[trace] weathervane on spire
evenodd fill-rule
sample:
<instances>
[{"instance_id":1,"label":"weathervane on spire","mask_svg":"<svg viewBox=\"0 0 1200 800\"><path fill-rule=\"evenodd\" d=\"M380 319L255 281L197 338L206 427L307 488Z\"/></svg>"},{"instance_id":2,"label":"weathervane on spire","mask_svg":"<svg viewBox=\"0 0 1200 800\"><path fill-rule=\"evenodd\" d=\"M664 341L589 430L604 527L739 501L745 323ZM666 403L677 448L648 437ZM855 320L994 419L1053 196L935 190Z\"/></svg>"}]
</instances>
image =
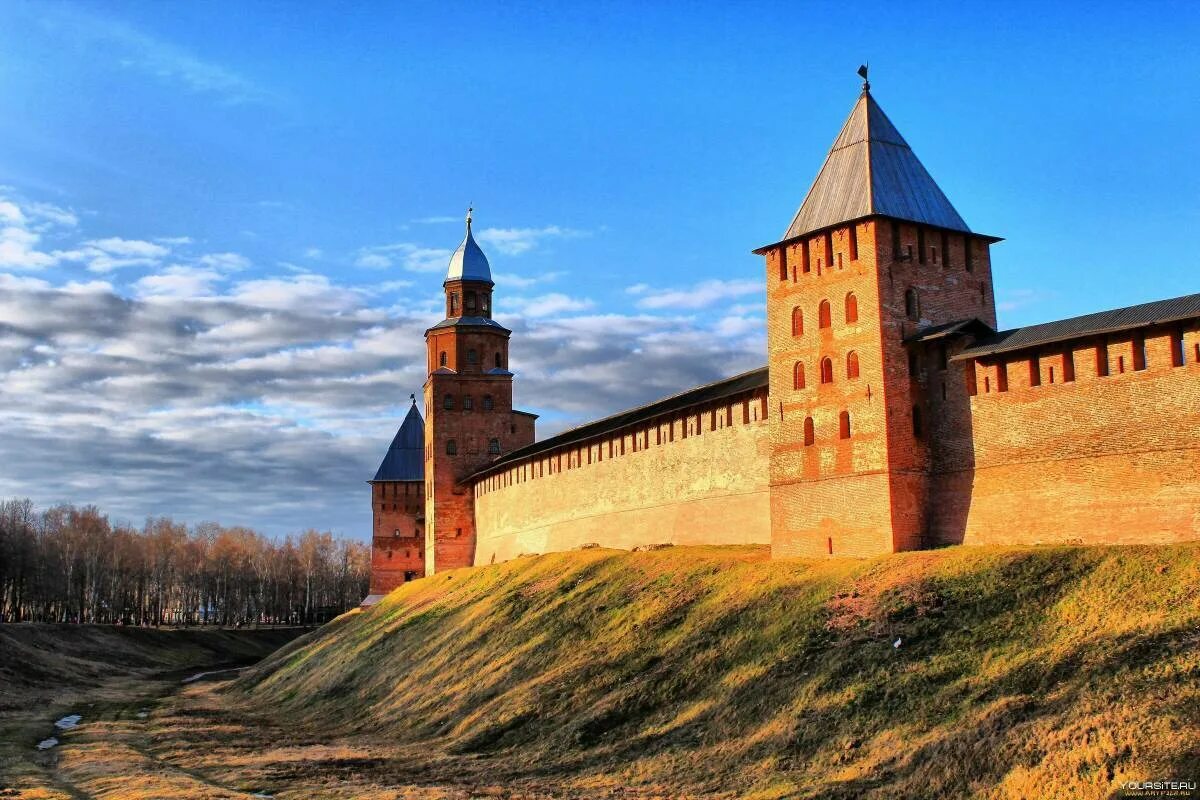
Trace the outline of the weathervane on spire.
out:
<instances>
[{"instance_id":1,"label":"weathervane on spire","mask_svg":"<svg viewBox=\"0 0 1200 800\"><path fill-rule=\"evenodd\" d=\"M466 217L466 223L469 230L471 228L472 220L473 206L469 206Z\"/></svg>"},{"instance_id":2,"label":"weathervane on spire","mask_svg":"<svg viewBox=\"0 0 1200 800\"><path fill-rule=\"evenodd\" d=\"M415 393L410 393L410 398L412 402L413 406L415 406Z\"/></svg>"},{"instance_id":3,"label":"weathervane on spire","mask_svg":"<svg viewBox=\"0 0 1200 800\"><path fill-rule=\"evenodd\" d=\"M870 84L868 80L868 74L869 64L863 64L858 68L857 73L859 76L863 78L863 85L862 87L864 92L869 92L870 88Z\"/></svg>"}]
</instances>

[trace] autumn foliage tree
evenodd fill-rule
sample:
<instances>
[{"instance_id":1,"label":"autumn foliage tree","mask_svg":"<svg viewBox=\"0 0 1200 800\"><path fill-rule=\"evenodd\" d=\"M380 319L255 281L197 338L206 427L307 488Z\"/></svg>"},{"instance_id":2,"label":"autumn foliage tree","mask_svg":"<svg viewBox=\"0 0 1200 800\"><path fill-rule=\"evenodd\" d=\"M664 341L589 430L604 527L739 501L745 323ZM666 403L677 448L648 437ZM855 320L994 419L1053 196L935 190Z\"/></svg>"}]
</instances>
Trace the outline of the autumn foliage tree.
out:
<instances>
[{"instance_id":1,"label":"autumn foliage tree","mask_svg":"<svg viewBox=\"0 0 1200 800\"><path fill-rule=\"evenodd\" d=\"M141 529L114 524L94 506L58 506L39 512L28 499L0 501L0 621L31 621L174 625L207 624L312 624L359 604L367 590L370 566L368 545L311 529L277 541L247 528L205 523L189 527L167 518L149 518Z\"/></svg>"}]
</instances>

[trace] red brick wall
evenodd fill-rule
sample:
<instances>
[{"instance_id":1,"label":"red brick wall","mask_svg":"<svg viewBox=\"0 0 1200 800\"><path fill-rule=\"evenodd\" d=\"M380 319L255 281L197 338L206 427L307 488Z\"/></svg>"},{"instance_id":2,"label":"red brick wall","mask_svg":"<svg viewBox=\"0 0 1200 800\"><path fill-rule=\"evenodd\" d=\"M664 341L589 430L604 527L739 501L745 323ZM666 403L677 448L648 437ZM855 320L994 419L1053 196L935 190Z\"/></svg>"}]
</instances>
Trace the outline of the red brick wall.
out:
<instances>
[{"instance_id":1,"label":"red brick wall","mask_svg":"<svg viewBox=\"0 0 1200 800\"><path fill-rule=\"evenodd\" d=\"M762 390L715 404L698 406L596 439L530 457L478 482L474 490L478 537L475 564L506 560L521 554L568 550L590 543L622 548L661 543L690 544L737 544L769 541L767 471L769 442L765 423L766 395Z\"/></svg>"},{"instance_id":2,"label":"red brick wall","mask_svg":"<svg viewBox=\"0 0 1200 800\"><path fill-rule=\"evenodd\" d=\"M987 361L954 365L949 386L960 386L964 400L946 416L947 445L935 476L931 537L934 542L978 544L1060 542L1108 543L1173 541L1200 537L1200 371L1196 350L1200 334L1193 322L1185 334L1185 365L1172 366L1171 327L1145 331L1147 366L1135 371L1132 334L1079 340L1034 354L1022 352ZM1096 346L1107 349L1111 369L1108 378L1096 375ZM1074 355L1075 381L1064 382L1063 347ZM977 395L967 398L963 369L974 369ZM997 391L999 365L1007 364L1008 391ZM1042 385L1031 385L1031 356Z\"/></svg>"},{"instance_id":3,"label":"red brick wall","mask_svg":"<svg viewBox=\"0 0 1200 800\"><path fill-rule=\"evenodd\" d=\"M425 573L423 520L424 512L423 485L418 481L385 481L371 484L373 519L370 594L386 594L405 582L406 578L422 577Z\"/></svg>"},{"instance_id":4,"label":"red brick wall","mask_svg":"<svg viewBox=\"0 0 1200 800\"><path fill-rule=\"evenodd\" d=\"M920 547L927 499L928 438L914 436L912 406L922 404L922 394L909 375L908 350L902 341L919 328L974 317L994 325L995 317L986 241L974 238L971 271L967 271L962 234L947 234L949 260L943 250L941 232L926 227L924 264L918 246L918 226L899 224L899 249L894 253L891 220L873 219L855 223L856 259L849 225L768 251L766 267L768 286L768 353L771 372L771 479L772 549L775 556L868 555ZM857 299L858 322L847 322L844 299L852 291ZM906 312L906 291L917 291L919 313L911 320ZM823 384L820 365L828 357L833 363L833 382ZM860 374L854 379L847 374L848 352L856 352ZM830 327L820 328L821 301L830 302ZM804 362L805 387L795 388L794 364ZM803 309L803 333L793 333L794 308ZM841 438L841 414L849 413L851 437ZM806 419L812 417L814 441L806 445Z\"/></svg>"}]
</instances>

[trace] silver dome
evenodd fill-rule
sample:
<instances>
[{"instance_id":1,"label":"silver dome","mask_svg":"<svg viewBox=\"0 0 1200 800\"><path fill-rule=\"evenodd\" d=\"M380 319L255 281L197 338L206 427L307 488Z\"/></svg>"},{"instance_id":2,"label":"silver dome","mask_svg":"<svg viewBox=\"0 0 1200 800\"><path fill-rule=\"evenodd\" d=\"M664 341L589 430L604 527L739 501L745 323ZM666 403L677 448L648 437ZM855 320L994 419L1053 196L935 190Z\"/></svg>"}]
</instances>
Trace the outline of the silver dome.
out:
<instances>
[{"instance_id":1,"label":"silver dome","mask_svg":"<svg viewBox=\"0 0 1200 800\"><path fill-rule=\"evenodd\" d=\"M462 280L492 283L489 262L472 235L472 209L468 209L466 220L466 234L464 239L452 255L449 263L446 281Z\"/></svg>"}]
</instances>

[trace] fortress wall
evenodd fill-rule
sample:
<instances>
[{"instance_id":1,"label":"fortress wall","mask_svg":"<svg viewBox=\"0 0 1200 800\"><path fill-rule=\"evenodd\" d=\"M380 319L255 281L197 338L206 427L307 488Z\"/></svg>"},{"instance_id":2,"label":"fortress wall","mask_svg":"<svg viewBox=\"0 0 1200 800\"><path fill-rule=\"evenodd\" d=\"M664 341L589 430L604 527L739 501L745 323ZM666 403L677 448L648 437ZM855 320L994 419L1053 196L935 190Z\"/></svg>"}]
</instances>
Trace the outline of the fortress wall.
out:
<instances>
[{"instance_id":1,"label":"fortress wall","mask_svg":"<svg viewBox=\"0 0 1200 800\"><path fill-rule=\"evenodd\" d=\"M386 594L404 583L407 576L421 577L425 575L424 536L419 518L423 517L424 501L423 484L419 481L381 481L371 485L373 518L370 594Z\"/></svg>"},{"instance_id":2,"label":"fortress wall","mask_svg":"<svg viewBox=\"0 0 1200 800\"><path fill-rule=\"evenodd\" d=\"M934 480L931 521L933 542L989 544L1057 542L1110 543L1170 542L1200 537L1200 332L1193 322L1187 330L1165 328L1145 331L1145 369L1136 355L1135 333L1067 342L1052 352L1010 354L1002 361L974 362L976 395L970 397L969 414L954 422L957 440ZM1069 349L1074 365L1074 381L1064 382L1064 348ZM1098 376L1098 350L1107 356L1110 375ZM998 391L1002 364L1007 373L1007 391Z\"/></svg>"},{"instance_id":3,"label":"fortress wall","mask_svg":"<svg viewBox=\"0 0 1200 800\"><path fill-rule=\"evenodd\" d=\"M474 489L477 538L475 564L484 564L510 559L520 554L570 550L589 543L618 548L661 543L688 544L770 543L768 473L769 439L765 418L766 389L714 405L689 408L674 415L621 429L606 436L531 456L477 482Z\"/></svg>"}]
</instances>

